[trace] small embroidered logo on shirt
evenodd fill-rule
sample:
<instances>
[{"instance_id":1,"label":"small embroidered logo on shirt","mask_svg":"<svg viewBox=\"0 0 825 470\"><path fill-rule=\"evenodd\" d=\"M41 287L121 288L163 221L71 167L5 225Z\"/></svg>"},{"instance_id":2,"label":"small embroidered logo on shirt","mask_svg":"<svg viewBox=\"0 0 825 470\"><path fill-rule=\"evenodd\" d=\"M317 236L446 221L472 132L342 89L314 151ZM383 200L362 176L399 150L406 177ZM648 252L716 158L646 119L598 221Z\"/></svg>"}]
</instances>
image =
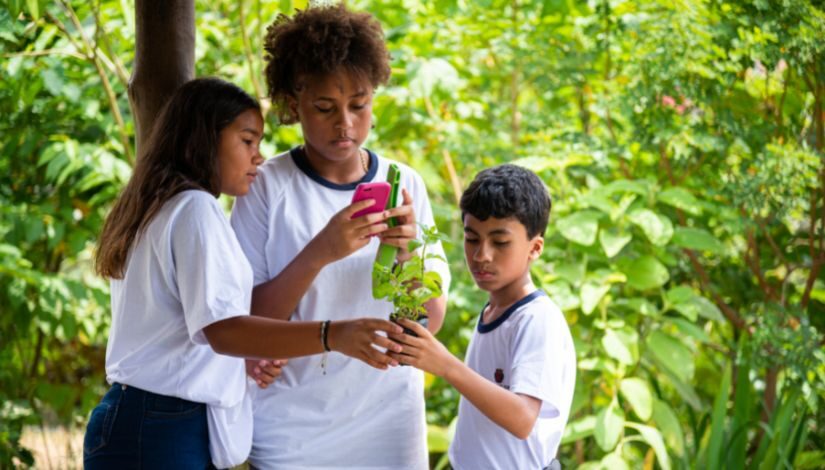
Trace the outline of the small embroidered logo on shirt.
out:
<instances>
[{"instance_id":1,"label":"small embroidered logo on shirt","mask_svg":"<svg viewBox=\"0 0 825 470\"><path fill-rule=\"evenodd\" d=\"M495 370L494 378L495 378L496 383L501 384L504 378L504 374L502 369L499 368Z\"/></svg>"}]
</instances>

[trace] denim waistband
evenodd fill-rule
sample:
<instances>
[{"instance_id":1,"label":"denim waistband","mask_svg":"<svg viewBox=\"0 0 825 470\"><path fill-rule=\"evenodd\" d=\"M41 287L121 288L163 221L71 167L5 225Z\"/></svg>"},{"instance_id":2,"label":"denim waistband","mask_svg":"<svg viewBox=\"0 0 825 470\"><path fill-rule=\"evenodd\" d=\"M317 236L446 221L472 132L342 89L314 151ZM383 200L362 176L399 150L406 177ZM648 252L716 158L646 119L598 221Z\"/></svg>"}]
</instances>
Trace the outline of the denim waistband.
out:
<instances>
[{"instance_id":1,"label":"denim waistband","mask_svg":"<svg viewBox=\"0 0 825 470\"><path fill-rule=\"evenodd\" d=\"M115 382L112 386L109 393L114 392L126 397L126 396L146 404L148 408L161 408L170 410L181 409L189 409L200 406L207 406L202 403L192 401L177 397L159 394L129 385Z\"/></svg>"}]
</instances>

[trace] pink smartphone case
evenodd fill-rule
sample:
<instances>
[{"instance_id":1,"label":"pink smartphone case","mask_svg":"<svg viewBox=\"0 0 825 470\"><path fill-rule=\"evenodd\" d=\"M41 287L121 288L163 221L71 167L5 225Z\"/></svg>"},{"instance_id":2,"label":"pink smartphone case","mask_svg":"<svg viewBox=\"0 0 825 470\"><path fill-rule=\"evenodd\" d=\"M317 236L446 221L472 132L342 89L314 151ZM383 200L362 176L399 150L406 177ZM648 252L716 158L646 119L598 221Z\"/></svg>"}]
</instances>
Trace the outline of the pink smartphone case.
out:
<instances>
[{"instance_id":1,"label":"pink smartphone case","mask_svg":"<svg viewBox=\"0 0 825 470\"><path fill-rule=\"evenodd\" d=\"M386 182L373 182L369 183L362 183L357 186L353 196L352 203L368 199L372 199L376 201L373 205L354 214L351 218L357 218L367 214L379 212L384 210L391 191L391 185Z\"/></svg>"}]
</instances>

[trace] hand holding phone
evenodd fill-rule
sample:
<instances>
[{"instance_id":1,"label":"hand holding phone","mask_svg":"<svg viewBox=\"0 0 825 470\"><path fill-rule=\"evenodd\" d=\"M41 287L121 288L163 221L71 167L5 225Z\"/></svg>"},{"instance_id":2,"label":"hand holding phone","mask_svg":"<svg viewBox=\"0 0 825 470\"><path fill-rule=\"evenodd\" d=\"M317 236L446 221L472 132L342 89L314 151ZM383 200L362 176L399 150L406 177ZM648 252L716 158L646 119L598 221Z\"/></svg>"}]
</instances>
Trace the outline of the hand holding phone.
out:
<instances>
[{"instance_id":1,"label":"hand holding phone","mask_svg":"<svg viewBox=\"0 0 825 470\"><path fill-rule=\"evenodd\" d=\"M392 189L390 184L386 182L371 182L369 183L361 183L356 187L352 202L353 203L369 199L373 199L375 201L373 205L365 209L359 211L352 215L353 219L372 213L376 213L384 211Z\"/></svg>"}]
</instances>

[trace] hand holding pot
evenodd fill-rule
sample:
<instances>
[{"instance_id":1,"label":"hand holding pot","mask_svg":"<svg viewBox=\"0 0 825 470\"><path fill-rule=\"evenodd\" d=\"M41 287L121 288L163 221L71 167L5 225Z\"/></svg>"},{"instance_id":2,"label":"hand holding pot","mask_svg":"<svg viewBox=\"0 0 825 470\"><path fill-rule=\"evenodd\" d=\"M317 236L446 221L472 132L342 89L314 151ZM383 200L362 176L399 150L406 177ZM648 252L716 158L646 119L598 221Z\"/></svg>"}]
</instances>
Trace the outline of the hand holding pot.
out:
<instances>
[{"instance_id":1,"label":"hand holding pot","mask_svg":"<svg viewBox=\"0 0 825 470\"><path fill-rule=\"evenodd\" d=\"M403 349L402 353L390 352L389 356L401 363L410 365L437 376L444 377L457 363L461 365L460 361L447 350L445 346L436 339L427 328L415 322L405 319L399 319L398 324L414 332L418 337L405 334L391 333L389 337L402 345Z\"/></svg>"},{"instance_id":2,"label":"hand holding pot","mask_svg":"<svg viewBox=\"0 0 825 470\"><path fill-rule=\"evenodd\" d=\"M364 319L336 321L330 322L327 342L330 349L360 360L373 367L384 370L391 366L397 366L398 362L389 355L390 351L397 353L402 352L402 346L381 335L376 333L381 330L389 335L398 334L403 331L401 327L386 320L369 318ZM387 353L382 352L374 347L373 345L386 349Z\"/></svg>"}]
</instances>

